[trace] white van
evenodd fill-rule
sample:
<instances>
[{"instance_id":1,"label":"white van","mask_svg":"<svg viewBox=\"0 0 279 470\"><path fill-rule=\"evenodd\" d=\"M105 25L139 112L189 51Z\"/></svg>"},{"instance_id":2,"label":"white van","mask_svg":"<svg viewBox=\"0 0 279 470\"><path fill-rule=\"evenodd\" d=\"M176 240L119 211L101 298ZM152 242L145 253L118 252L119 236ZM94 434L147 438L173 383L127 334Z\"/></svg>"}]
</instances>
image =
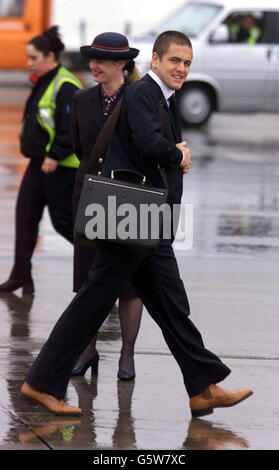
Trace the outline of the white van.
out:
<instances>
[{"instance_id":1,"label":"white van","mask_svg":"<svg viewBox=\"0 0 279 470\"><path fill-rule=\"evenodd\" d=\"M194 56L189 76L181 91L177 93L181 113L184 123L192 125L201 125L209 118L212 111L223 111L232 112L279 111L279 0L188 0L186 4L154 29L150 34L133 42L141 51L136 62L143 74L149 69L153 42L156 36L164 30L178 30L187 34L192 41Z\"/></svg>"}]
</instances>

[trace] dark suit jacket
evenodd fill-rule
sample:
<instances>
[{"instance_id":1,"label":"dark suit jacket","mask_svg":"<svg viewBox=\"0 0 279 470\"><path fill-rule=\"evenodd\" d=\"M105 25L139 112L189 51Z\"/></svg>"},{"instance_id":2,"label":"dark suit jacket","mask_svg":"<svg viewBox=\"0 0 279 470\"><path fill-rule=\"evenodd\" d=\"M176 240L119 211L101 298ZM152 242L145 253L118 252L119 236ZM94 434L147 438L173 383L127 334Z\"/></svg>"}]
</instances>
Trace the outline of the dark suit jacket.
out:
<instances>
[{"instance_id":1,"label":"dark suit jacket","mask_svg":"<svg viewBox=\"0 0 279 470\"><path fill-rule=\"evenodd\" d=\"M110 176L112 169L121 169L125 168L136 170L144 174L149 185L159 187L165 187L158 166L164 168L167 177L169 194L168 203L173 204L179 204L181 200L183 175L180 166L182 155L181 151L176 147L176 143L181 141L181 134L180 127L173 121L166 101L159 86L150 76L146 75L127 89L124 98L118 123L107 155L102 173L103 176ZM160 118L159 109L160 101L163 105L163 130Z\"/></svg>"}]
</instances>

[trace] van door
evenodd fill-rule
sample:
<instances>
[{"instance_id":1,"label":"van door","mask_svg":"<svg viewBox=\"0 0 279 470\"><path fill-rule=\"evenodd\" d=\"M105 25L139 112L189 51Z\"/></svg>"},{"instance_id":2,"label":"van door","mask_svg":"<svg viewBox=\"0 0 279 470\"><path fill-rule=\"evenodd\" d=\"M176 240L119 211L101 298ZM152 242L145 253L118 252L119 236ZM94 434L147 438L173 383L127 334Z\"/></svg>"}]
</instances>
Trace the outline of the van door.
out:
<instances>
[{"instance_id":1,"label":"van door","mask_svg":"<svg viewBox=\"0 0 279 470\"><path fill-rule=\"evenodd\" d=\"M268 86L266 92L267 95L266 100L266 109L270 111L279 111L279 12L270 12L266 14L266 23L268 35L268 48L267 52L268 58L270 62L270 74L268 82Z\"/></svg>"},{"instance_id":2,"label":"van door","mask_svg":"<svg viewBox=\"0 0 279 470\"><path fill-rule=\"evenodd\" d=\"M233 11L225 19L223 23L227 25L228 31L228 41L223 43L214 42L214 33L212 32L208 37L205 54L203 54L205 66L203 71L215 78L220 87L220 105L219 109L225 111L248 111L267 110L274 98L275 89L272 84L273 66L270 50L270 38L268 33L267 12L256 10L247 12L241 11Z\"/></svg>"},{"instance_id":3,"label":"van door","mask_svg":"<svg viewBox=\"0 0 279 470\"><path fill-rule=\"evenodd\" d=\"M0 0L0 41L1 45L0 50L0 69L4 70L23 69L27 68L25 48L29 40L36 35L41 34L43 30L49 26L51 0Z\"/></svg>"}]
</instances>

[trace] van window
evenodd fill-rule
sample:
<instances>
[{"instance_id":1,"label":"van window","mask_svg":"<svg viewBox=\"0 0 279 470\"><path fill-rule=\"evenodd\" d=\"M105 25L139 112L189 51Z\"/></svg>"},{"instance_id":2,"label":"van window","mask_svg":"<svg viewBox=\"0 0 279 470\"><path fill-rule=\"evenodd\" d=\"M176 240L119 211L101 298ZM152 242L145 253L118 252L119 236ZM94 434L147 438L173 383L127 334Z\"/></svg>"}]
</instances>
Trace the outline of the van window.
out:
<instances>
[{"instance_id":1,"label":"van window","mask_svg":"<svg viewBox=\"0 0 279 470\"><path fill-rule=\"evenodd\" d=\"M1 18L16 17L22 17L24 5L24 0L0 0L0 16Z\"/></svg>"},{"instance_id":2,"label":"van window","mask_svg":"<svg viewBox=\"0 0 279 470\"><path fill-rule=\"evenodd\" d=\"M259 43L279 43L279 16L278 12L272 11L264 12L266 11L255 11L249 12L235 12L229 15L224 22L227 26L229 30L229 38L227 42L240 44L240 43L253 45Z\"/></svg>"},{"instance_id":3,"label":"van window","mask_svg":"<svg viewBox=\"0 0 279 470\"><path fill-rule=\"evenodd\" d=\"M187 3L173 15L169 18L160 24L159 23L158 27L151 33L157 35L166 30L177 30L182 32L191 37L196 37L214 18L222 8L218 5L213 4L195 3Z\"/></svg>"},{"instance_id":4,"label":"van window","mask_svg":"<svg viewBox=\"0 0 279 470\"><path fill-rule=\"evenodd\" d=\"M230 42L243 43L254 44L260 41L263 34L263 12L257 12L250 13L252 12L242 12L240 13L236 12L232 14L227 18L226 23L229 29L229 37Z\"/></svg>"}]
</instances>

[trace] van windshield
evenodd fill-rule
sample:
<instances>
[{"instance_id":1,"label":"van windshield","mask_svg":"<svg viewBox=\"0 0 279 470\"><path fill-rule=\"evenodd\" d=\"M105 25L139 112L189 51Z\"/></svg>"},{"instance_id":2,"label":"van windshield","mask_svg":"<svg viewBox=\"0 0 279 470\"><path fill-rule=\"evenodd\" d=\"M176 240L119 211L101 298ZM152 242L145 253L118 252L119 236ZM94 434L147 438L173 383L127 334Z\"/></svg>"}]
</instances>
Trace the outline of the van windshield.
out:
<instances>
[{"instance_id":1,"label":"van windshield","mask_svg":"<svg viewBox=\"0 0 279 470\"><path fill-rule=\"evenodd\" d=\"M189 2L176 12L170 17L166 20L159 24L151 33L157 35L164 31L169 30L178 30L182 32L191 37L195 37L199 35L201 31L205 28L218 13L222 7L216 4L197 3L193 3Z\"/></svg>"},{"instance_id":2,"label":"van windshield","mask_svg":"<svg viewBox=\"0 0 279 470\"><path fill-rule=\"evenodd\" d=\"M14 17L21 17L23 12L24 2L24 0L0 0L0 16L1 18Z\"/></svg>"}]
</instances>

